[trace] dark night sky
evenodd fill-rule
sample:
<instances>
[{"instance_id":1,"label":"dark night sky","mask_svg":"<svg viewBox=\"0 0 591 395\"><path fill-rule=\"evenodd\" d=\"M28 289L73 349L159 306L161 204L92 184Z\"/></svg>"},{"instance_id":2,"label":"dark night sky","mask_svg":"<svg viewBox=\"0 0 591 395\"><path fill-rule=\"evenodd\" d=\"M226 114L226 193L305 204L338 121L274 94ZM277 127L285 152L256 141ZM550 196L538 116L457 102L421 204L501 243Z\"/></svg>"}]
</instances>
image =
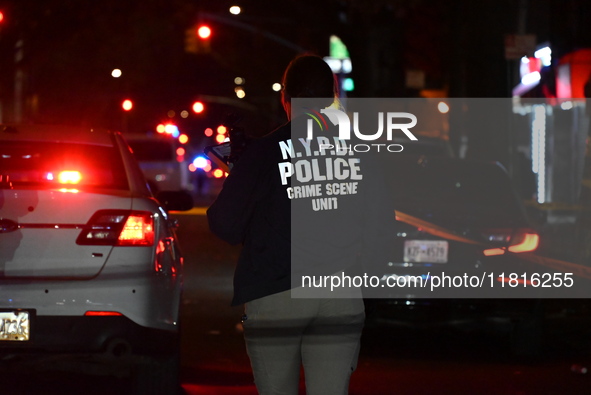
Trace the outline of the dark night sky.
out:
<instances>
[{"instance_id":1,"label":"dark night sky","mask_svg":"<svg viewBox=\"0 0 591 395\"><path fill-rule=\"evenodd\" d=\"M422 69L426 75L427 89L446 89L451 97L507 97L509 88L508 73L516 67L504 59L503 35L518 32L520 15L524 17L525 32L536 34L540 43L549 41L558 57L580 47L591 46L590 5L586 1L568 0L426 1L290 0L280 2L252 1L241 4L244 12L237 17L228 13L230 1L162 0L0 0L0 9L6 14L0 32L0 94L3 121L12 121L15 98L15 73L23 72L23 115L26 122L97 124L118 128L122 125L121 99L133 97L135 108L127 116L127 126L135 131L146 131L165 119L169 110L177 112L175 120L192 132L220 122L227 112L241 112L250 128L266 130L283 121L278 94L270 89L271 84L280 81L283 69L297 52L268 39L273 34L321 56L328 55L328 39L331 34L338 34L348 46L353 62L356 88L352 95L362 97L413 97L417 92L406 88L404 82L405 69ZM233 79L237 76L245 77L247 97L240 102L255 109L209 103L206 114L179 120L178 113L202 95L236 101ZM213 29L209 53L185 52L185 30L201 21L207 22ZM207 18L208 14L245 24L250 30ZM15 43L23 41L23 59L15 63ZM117 66L125 74L119 79L111 78L110 73Z\"/></svg>"}]
</instances>

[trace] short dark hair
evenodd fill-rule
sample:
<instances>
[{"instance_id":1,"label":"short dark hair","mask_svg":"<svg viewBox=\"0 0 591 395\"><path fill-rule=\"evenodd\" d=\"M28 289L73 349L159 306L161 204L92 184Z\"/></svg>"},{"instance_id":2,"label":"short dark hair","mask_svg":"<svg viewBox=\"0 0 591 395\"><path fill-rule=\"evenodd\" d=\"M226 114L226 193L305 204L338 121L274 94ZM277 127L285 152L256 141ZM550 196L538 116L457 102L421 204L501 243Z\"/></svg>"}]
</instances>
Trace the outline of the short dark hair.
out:
<instances>
[{"instance_id":1,"label":"short dark hair","mask_svg":"<svg viewBox=\"0 0 591 395\"><path fill-rule=\"evenodd\" d=\"M338 89L335 76L326 62L319 56L305 54L307 55L301 55L292 60L286 69L283 78L283 89L289 98L334 98L338 96Z\"/></svg>"}]
</instances>

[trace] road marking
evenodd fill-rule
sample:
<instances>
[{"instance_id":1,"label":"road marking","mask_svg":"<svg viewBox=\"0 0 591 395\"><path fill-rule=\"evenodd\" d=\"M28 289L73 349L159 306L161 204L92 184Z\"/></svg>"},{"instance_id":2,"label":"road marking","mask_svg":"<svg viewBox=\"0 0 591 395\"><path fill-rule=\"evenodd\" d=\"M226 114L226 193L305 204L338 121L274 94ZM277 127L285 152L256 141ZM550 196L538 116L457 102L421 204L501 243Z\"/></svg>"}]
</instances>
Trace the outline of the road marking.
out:
<instances>
[{"instance_id":1,"label":"road marking","mask_svg":"<svg viewBox=\"0 0 591 395\"><path fill-rule=\"evenodd\" d=\"M194 207L193 209L186 211L171 211L170 214L177 215L206 215L207 207Z\"/></svg>"}]
</instances>

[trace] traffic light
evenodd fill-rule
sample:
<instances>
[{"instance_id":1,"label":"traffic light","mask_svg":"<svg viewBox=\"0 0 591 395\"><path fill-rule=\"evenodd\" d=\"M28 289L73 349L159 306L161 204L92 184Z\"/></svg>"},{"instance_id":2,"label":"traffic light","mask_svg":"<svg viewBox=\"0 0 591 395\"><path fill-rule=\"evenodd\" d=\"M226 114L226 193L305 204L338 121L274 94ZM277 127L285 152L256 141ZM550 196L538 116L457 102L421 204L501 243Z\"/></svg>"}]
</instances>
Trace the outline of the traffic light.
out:
<instances>
[{"instance_id":1,"label":"traffic light","mask_svg":"<svg viewBox=\"0 0 591 395\"><path fill-rule=\"evenodd\" d=\"M198 51L198 44L196 35L193 26L185 31L185 52L192 53L197 53Z\"/></svg>"},{"instance_id":2,"label":"traffic light","mask_svg":"<svg viewBox=\"0 0 591 395\"><path fill-rule=\"evenodd\" d=\"M192 53L210 53L210 39L212 35L212 29L208 25L204 24L199 24L191 27L185 31L185 52Z\"/></svg>"},{"instance_id":3,"label":"traffic light","mask_svg":"<svg viewBox=\"0 0 591 395\"><path fill-rule=\"evenodd\" d=\"M210 27L207 25L199 25L197 29L197 33L198 37L202 40L208 40L211 36L212 32Z\"/></svg>"},{"instance_id":4,"label":"traffic light","mask_svg":"<svg viewBox=\"0 0 591 395\"><path fill-rule=\"evenodd\" d=\"M210 46L210 39L212 35L212 29L208 25L204 24L200 24L197 28L198 46L198 52L203 53L209 53L211 49Z\"/></svg>"},{"instance_id":5,"label":"traffic light","mask_svg":"<svg viewBox=\"0 0 591 395\"><path fill-rule=\"evenodd\" d=\"M133 107L133 102L129 99L127 99L122 102L122 106L123 110L128 111L130 111Z\"/></svg>"}]
</instances>

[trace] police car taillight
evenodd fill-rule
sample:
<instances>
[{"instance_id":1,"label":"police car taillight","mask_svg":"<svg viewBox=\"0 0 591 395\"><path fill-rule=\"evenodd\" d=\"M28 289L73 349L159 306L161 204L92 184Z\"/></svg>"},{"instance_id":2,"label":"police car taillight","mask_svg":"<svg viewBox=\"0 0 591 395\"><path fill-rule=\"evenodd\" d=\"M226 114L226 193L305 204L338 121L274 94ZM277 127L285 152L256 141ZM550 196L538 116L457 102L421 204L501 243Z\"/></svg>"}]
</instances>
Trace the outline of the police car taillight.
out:
<instances>
[{"instance_id":1,"label":"police car taillight","mask_svg":"<svg viewBox=\"0 0 591 395\"><path fill-rule=\"evenodd\" d=\"M102 245L125 246L152 246L154 243L154 218L152 213L144 211L116 210L100 210L94 214L77 238L76 243L80 245Z\"/></svg>"}]
</instances>

